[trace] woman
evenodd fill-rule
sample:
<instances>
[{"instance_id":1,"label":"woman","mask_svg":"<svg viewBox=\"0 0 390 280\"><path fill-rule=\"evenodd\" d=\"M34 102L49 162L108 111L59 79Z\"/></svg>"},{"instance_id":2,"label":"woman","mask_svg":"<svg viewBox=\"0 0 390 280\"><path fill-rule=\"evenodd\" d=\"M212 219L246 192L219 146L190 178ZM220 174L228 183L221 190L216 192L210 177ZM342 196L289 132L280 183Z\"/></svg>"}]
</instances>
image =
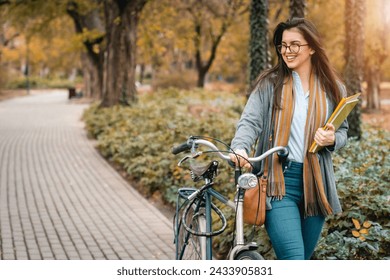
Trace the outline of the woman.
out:
<instances>
[{"instance_id":1,"label":"woman","mask_svg":"<svg viewBox=\"0 0 390 280\"><path fill-rule=\"evenodd\" d=\"M346 93L344 87L339 81L327 58L316 27L308 20L300 18L294 18L278 25L274 32L273 43L277 51L278 61L276 66L260 75L240 119L235 136L232 142L232 148L240 157L231 154L232 161L241 166L250 166L245 160L257 140L256 156L275 146L287 146L289 151L287 163L282 165L278 160L277 155L267 159L266 163L254 167L254 172L259 173L268 172L267 207L265 226L278 259L310 259L320 236L326 215L342 212L336 190L331 153L346 145L348 125L346 120L336 132L332 124L323 129L335 106ZM308 152L313 140L325 148L314 154Z\"/></svg>"}]
</instances>

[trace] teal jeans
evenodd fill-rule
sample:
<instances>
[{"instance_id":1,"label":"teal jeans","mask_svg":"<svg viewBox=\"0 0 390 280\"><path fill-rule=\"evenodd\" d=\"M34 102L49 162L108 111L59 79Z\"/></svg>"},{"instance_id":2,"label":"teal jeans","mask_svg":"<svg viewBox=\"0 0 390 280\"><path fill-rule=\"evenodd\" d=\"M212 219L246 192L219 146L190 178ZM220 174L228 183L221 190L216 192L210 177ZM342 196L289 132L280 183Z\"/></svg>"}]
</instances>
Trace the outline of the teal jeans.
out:
<instances>
[{"instance_id":1,"label":"teal jeans","mask_svg":"<svg viewBox=\"0 0 390 280\"><path fill-rule=\"evenodd\" d=\"M304 217L303 212L303 164L290 161L284 173L286 194L281 200L271 200L272 209L266 211L266 219L265 226L275 252L278 259L283 260L306 260L310 259L313 253L320 236L324 223L325 218L321 216Z\"/></svg>"}]
</instances>

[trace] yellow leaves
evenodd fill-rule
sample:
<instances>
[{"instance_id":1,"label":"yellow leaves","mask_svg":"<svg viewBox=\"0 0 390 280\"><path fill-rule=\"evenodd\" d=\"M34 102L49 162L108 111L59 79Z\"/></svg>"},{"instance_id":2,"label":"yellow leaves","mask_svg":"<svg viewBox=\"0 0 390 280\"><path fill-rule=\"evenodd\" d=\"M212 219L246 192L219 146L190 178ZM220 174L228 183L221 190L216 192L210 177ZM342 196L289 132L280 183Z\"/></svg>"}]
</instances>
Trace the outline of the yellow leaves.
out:
<instances>
[{"instance_id":1,"label":"yellow leaves","mask_svg":"<svg viewBox=\"0 0 390 280\"><path fill-rule=\"evenodd\" d=\"M92 50L93 48L93 52L96 54L100 53L100 45L96 44L94 44Z\"/></svg>"},{"instance_id":2,"label":"yellow leaves","mask_svg":"<svg viewBox=\"0 0 390 280\"><path fill-rule=\"evenodd\" d=\"M356 219L352 218L352 221L355 227L355 228L359 230L361 227L359 221Z\"/></svg>"},{"instance_id":3,"label":"yellow leaves","mask_svg":"<svg viewBox=\"0 0 390 280\"><path fill-rule=\"evenodd\" d=\"M357 231L356 230L352 230L352 235L355 237L359 237L360 235L361 234Z\"/></svg>"},{"instance_id":4,"label":"yellow leaves","mask_svg":"<svg viewBox=\"0 0 390 280\"><path fill-rule=\"evenodd\" d=\"M175 168L173 170L173 178L177 179L178 180L182 177L181 170L181 168L177 166L175 166Z\"/></svg>"},{"instance_id":5,"label":"yellow leaves","mask_svg":"<svg viewBox=\"0 0 390 280\"><path fill-rule=\"evenodd\" d=\"M369 233L369 230L368 230L371 226L371 222L367 221L364 221L362 225L360 224L359 220L352 218L352 222L355 228L355 229L352 230L352 235L357 238L358 238L362 241L364 241L366 240L365 235L366 237Z\"/></svg>"},{"instance_id":6,"label":"yellow leaves","mask_svg":"<svg viewBox=\"0 0 390 280\"><path fill-rule=\"evenodd\" d=\"M4 61L11 62L15 62L19 61L20 57L20 51L15 48L2 48L1 50L2 58Z\"/></svg>"},{"instance_id":7,"label":"yellow leaves","mask_svg":"<svg viewBox=\"0 0 390 280\"><path fill-rule=\"evenodd\" d=\"M92 42L99 38L104 36L104 33L96 29L91 29L83 28L83 29L82 33L78 34L76 35L78 35L81 42L88 41Z\"/></svg>"},{"instance_id":8,"label":"yellow leaves","mask_svg":"<svg viewBox=\"0 0 390 280\"><path fill-rule=\"evenodd\" d=\"M365 221L363 224L363 227L366 228L370 228L371 227L371 223L369 221Z\"/></svg>"},{"instance_id":9,"label":"yellow leaves","mask_svg":"<svg viewBox=\"0 0 390 280\"><path fill-rule=\"evenodd\" d=\"M358 232L361 234L368 234L368 229L364 229L366 228L362 229Z\"/></svg>"},{"instance_id":10,"label":"yellow leaves","mask_svg":"<svg viewBox=\"0 0 390 280\"><path fill-rule=\"evenodd\" d=\"M20 30L20 27L5 26L4 29L8 39L15 36L13 40L6 46L2 47L2 60L7 62L6 71L14 71L10 69L17 69L21 63L25 63L27 54L32 76L45 74L68 73L73 69L79 66L80 56L78 51L82 49L82 44L74 41L74 25L69 16L61 15L50 21L43 15L35 20L30 19L23 21L25 25L29 25L27 29ZM18 22L12 23L17 25L23 20L18 18ZM10 79L17 78L15 74ZM17 37L14 34L19 34Z\"/></svg>"},{"instance_id":11,"label":"yellow leaves","mask_svg":"<svg viewBox=\"0 0 390 280\"><path fill-rule=\"evenodd\" d=\"M115 25L119 25L121 23L121 19L119 16L115 18L113 22Z\"/></svg>"}]
</instances>

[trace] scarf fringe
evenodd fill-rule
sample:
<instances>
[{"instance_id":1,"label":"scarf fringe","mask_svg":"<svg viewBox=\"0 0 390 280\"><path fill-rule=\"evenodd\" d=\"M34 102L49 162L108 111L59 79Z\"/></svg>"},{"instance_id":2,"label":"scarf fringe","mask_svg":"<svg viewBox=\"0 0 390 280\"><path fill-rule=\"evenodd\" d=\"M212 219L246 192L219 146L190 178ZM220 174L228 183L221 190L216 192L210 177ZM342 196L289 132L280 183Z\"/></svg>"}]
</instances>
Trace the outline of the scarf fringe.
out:
<instances>
[{"instance_id":1,"label":"scarf fringe","mask_svg":"<svg viewBox=\"0 0 390 280\"><path fill-rule=\"evenodd\" d=\"M281 199L285 196L285 192L284 181L282 182L269 182L267 190L267 196L274 197L278 197L276 198Z\"/></svg>"}]
</instances>

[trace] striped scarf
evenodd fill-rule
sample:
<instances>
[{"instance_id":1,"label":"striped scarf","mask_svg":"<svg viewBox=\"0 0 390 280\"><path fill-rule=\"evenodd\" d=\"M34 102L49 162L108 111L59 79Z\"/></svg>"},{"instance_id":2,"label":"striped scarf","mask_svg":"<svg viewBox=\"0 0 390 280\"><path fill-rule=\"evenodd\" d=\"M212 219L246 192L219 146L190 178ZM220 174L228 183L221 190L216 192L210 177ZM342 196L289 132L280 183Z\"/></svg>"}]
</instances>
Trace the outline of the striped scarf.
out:
<instances>
[{"instance_id":1,"label":"striped scarf","mask_svg":"<svg viewBox=\"0 0 390 280\"><path fill-rule=\"evenodd\" d=\"M313 216L321 214L325 216L332 213L332 209L328 202L325 194L321 171L317 154L309 153L310 144L313 140L317 129L325 124L327 111L326 100L326 95L322 88L318 80L313 73L310 77L309 87L310 91L307 117L305 128L305 134L303 172L304 203L305 209L305 216ZM294 110L293 89L293 79L291 75L283 87L281 99L281 109L276 109L274 113L274 131L273 142L274 146L287 146L289 138L292 119ZM275 153L267 165L270 169L267 195L281 199L285 194L285 187L282 167Z\"/></svg>"}]
</instances>

